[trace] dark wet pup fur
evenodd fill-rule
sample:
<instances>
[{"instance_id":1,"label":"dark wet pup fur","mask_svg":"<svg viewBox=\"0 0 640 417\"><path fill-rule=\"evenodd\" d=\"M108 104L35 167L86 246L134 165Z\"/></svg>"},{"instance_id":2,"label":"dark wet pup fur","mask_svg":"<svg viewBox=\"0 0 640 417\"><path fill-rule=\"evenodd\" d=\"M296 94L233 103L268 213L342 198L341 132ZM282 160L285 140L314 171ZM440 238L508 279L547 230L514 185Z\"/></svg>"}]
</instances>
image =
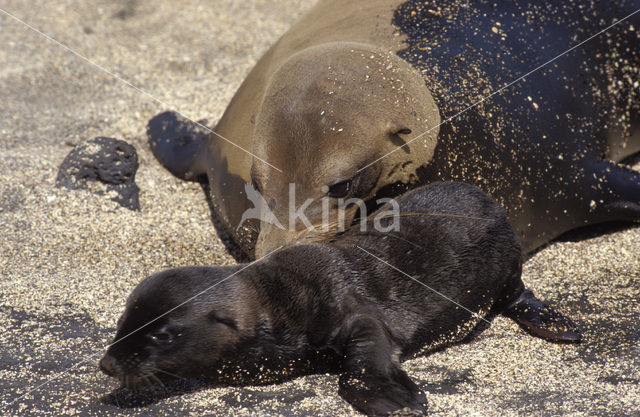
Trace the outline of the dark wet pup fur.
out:
<instances>
[{"instance_id":1,"label":"dark wet pup fur","mask_svg":"<svg viewBox=\"0 0 640 417\"><path fill-rule=\"evenodd\" d=\"M383 415L405 407L426 412L427 397L399 366L402 360L464 340L498 313L511 317L534 335L555 341L578 341L581 335L573 323L526 291L521 279L521 247L507 220L504 209L476 188L459 183L439 183L415 189L398 199L401 215L397 218L384 212L390 205L368 219L369 231L352 228L329 244L301 244L290 246L252 264L218 267L196 267L171 269L147 278L131 293L113 343L99 364L103 371L131 387L172 378L203 378L227 384L271 383L315 372L336 372L339 377L339 394L357 410L368 415ZM391 227L393 220L401 222L398 231L374 231L374 216L378 216L379 227Z\"/></svg>"}]
</instances>

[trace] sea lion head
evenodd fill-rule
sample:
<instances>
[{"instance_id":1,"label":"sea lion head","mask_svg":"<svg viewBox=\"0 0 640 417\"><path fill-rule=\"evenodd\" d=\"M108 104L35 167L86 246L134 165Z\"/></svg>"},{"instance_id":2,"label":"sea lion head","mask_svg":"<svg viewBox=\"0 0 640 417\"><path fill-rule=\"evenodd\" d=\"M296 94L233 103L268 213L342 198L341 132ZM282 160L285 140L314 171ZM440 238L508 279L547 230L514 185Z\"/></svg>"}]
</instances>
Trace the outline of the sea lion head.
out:
<instances>
[{"instance_id":1,"label":"sea lion head","mask_svg":"<svg viewBox=\"0 0 640 417\"><path fill-rule=\"evenodd\" d=\"M118 322L116 335L99 365L106 374L120 380L124 386L134 387L168 379L212 376L219 359L232 349L249 330L250 312L252 307L248 297L242 295L247 288L238 279L221 282L228 275L223 268L203 268L181 268L165 271L149 277L139 284L127 300L125 311Z\"/></svg>"},{"instance_id":2,"label":"sea lion head","mask_svg":"<svg viewBox=\"0 0 640 417\"><path fill-rule=\"evenodd\" d=\"M308 48L290 57L274 74L266 91L256 122L253 142L255 155L282 170L278 172L256 158L252 165L251 174L253 185L263 198L260 232L256 245L256 256L260 257L279 246L295 241L319 241L336 234L342 225L349 226L357 212L358 204L344 204L350 199L365 201L372 198L382 186L400 181L406 183L414 181L416 168L428 163L435 149L440 115L422 76L413 68L394 54L368 45L355 43L330 43ZM301 220L303 211L308 222Z\"/></svg>"}]
</instances>

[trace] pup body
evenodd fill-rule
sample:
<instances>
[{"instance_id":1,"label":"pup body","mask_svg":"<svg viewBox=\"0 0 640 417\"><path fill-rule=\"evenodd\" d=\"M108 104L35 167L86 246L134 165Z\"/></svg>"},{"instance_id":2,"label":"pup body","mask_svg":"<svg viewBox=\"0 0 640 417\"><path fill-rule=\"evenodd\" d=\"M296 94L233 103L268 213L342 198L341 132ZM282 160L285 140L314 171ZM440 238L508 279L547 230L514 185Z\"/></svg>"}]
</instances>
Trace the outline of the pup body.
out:
<instances>
[{"instance_id":1,"label":"pup body","mask_svg":"<svg viewBox=\"0 0 640 417\"><path fill-rule=\"evenodd\" d=\"M131 293L113 344L100 363L104 371L131 386L162 375L211 378L229 383L272 382L307 373L331 371L339 374L341 396L367 415L382 415L403 407L426 410L426 396L400 368L400 362L408 357L463 340L493 315L503 313L512 317L535 335L558 341L576 341L581 337L571 322L535 298L521 283L521 249L502 208L477 188L457 183L439 183L418 188L398 198L401 216L381 216L380 226L388 227L393 220L400 221L399 231L384 231L351 229L328 244L299 244L287 247L253 264L218 267L176 268L148 277Z\"/></svg>"}]
</instances>

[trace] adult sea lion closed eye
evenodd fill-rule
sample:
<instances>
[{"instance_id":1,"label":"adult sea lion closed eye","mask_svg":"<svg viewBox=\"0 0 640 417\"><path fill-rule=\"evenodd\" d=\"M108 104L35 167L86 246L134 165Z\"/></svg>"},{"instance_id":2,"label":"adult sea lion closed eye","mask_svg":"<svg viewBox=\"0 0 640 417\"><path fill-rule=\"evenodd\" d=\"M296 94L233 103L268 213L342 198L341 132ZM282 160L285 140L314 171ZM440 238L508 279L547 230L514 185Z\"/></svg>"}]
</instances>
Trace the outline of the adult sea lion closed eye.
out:
<instances>
[{"instance_id":1,"label":"adult sea lion closed eye","mask_svg":"<svg viewBox=\"0 0 640 417\"><path fill-rule=\"evenodd\" d=\"M251 257L292 241L325 239L333 234L308 232L305 224L298 223L295 230L282 230L267 223L240 225L243 213L252 206L245 193L245 184L254 184L285 228L290 211L289 184L295 184L296 206L307 198L315 200L306 210L311 223L317 223L321 215L321 198L329 195L333 219L339 197L352 197L375 201L378 197L398 195L414 186L439 180L461 181L477 185L503 205L526 253L570 229L609 220L640 220L640 175L615 163L640 150L640 55L638 14L590 40L564 56L554 58L640 8L640 0L585 2L569 0L497 2L483 0L434 2L387 0L321 0L264 55L243 83L209 138L166 112L150 121L148 134L156 156L173 173L183 178L208 177L214 210L224 231ZM538 66L542 67L508 89L475 106L468 108ZM352 210L347 213L347 222L357 214Z\"/></svg>"},{"instance_id":2,"label":"adult sea lion closed eye","mask_svg":"<svg viewBox=\"0 0 640 417\"><path fill-rule=\"evenodd\" d=\"M379 218L382 228L399 219L399 230L391 232L349 230L330 244L297 244L285 248L249 266L199 267L171 269L145 279L130 295L113 343L99 364L103 370L129 387L170 376L207 378L228 383L267 383L315 372L335 372L339 374L339 394L361 412L379 416L404 407L426 410L426 396L399 366L403 359L463 340L498 313L511 317L535 335L556 341L578 341L581 335L572 322L534 297L521 282L521 249L502 208L478 189L461 183L437 183L409 191L398 199L402 215Z\"/></svg>"}]
</instances>

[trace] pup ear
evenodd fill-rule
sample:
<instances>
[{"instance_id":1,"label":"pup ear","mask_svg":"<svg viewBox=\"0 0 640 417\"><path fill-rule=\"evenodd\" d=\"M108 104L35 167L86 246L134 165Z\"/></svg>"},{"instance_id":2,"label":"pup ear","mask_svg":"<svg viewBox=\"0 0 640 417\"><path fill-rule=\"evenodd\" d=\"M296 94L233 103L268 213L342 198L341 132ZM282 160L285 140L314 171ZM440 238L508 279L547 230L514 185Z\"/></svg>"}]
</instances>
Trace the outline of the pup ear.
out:
<instances>
[{"instance_id":1,"label":"pup ear","mask_svg":"<svg viewBox=\"0 0 640 417\"><path fill-rule=\"evenodd\" d=\"M212 310L207 316L208 320L214 323L221 323L234 330L237 330L237 325L235 321L232 317L225 313L217 310Z\"/></svg>"},{"instance_id":2,"label":"pup ear","mask_svg":"<svg viewBox=\"0 0 640 417\"><path fill-rule=\"evenodd\" d=\"M412 132L412 130L406 127L399 127L395 129L395 131L391 134L396 135L400 135L411 134Z\"/></svg>"},{"instance_id":3,"label":"pup ear","mask_svg":"<svg viewBox=\"0 0 640 417\"><path fill-rule=\"evenodd\" d=\"M394 145L398 146L403 146L402 148L406 153L410 153L410 150L408 146L404 146L407 142L401 135L407 135L412 133L412 130L407 127L401 126L395 126L390 130L389 135L391 141Z\"/></svg>"}]
</instances>

